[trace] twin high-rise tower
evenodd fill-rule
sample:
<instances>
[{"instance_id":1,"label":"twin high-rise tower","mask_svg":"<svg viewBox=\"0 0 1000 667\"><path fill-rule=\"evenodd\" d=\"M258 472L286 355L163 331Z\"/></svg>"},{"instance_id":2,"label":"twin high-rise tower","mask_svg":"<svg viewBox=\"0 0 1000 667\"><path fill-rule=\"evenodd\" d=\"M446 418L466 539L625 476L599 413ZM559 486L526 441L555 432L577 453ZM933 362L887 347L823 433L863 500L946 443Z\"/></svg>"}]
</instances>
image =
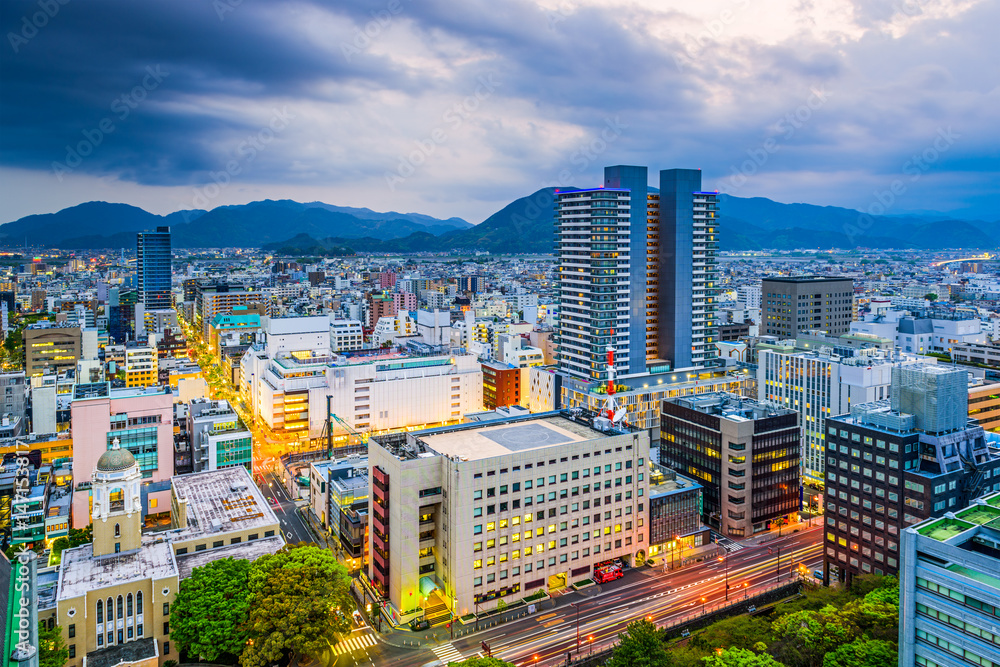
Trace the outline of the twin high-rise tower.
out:
<instances>
[{"instance_id":1,"label":"twin high-rise tower","mask_svg":"<svg viewBox=\"0 0 1000 667\"><path fill-rule=\"evenodd\" d=\"M639 374L668 364L674 369L702 366L717 356L715 347L718 229L718 193L701 191L701 170L675 169L660 171L660 189L649 188L647 167L619 165L605 168L604 188L556 192L556 223L560 306L559 366L570 375L588 380L607 380L606 347L614 347L618 374Z\"/></svg>"}]
</instances>

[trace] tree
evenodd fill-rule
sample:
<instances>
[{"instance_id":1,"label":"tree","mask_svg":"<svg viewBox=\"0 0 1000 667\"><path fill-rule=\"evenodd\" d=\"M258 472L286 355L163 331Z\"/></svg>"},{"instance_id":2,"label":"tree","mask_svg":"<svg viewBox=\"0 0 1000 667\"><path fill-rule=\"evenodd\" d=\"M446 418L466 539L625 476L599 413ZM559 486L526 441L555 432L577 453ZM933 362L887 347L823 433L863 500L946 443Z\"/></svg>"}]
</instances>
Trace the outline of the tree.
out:
<instances>
[{"instance_id":1,"label":"tree","mask_svg":"<svg viewBox=\"0 0 1000 667\"><path fill-rule=\"evenodd\" d=\"M704 664L708 667L783 667L785 666L766 653L756 653L750 650L741 648L729 648L703 658Z\"/></svg>"},{"instance_id":2,"label":"tree","mask_svg":"<svg viewBox=\"0 0 1000 667\"><path fill-rule=\"evenodd\" d=\"M703 649L712 650L717 647L724 647L752 649L758 642L771 642L771 627L769 622L763 619L747 615L738 615L715 622L690 639L691 645Z\"/></svg>"},{"instance_id":3,"label":"tree","mask_svg":"<svg viewBox=\"0 0 1000 667\"><path fill-rule=\"evenodd\" d=\"M839 615L836 608L828 606L818 611L800 611L784 615L773 622L772 627L775 638L770 650L775 657L791 667L818 667L822 664L824 655L837 647L854 639L857 628L848 626L845 618Z\"/></svg>"},{"instance_id":4,"label":"tree","mask_svg":"<svg viewBox=\"0 0 1000 667\"><path fill-rule=\"evenodd\" d=\"M469 658L460 663L448 663L451 664L460 664L464 667L515 667L512 663L506 662L497 658L489 657L472 657L474 658Z\"/></svg>"},{"instance_id":5,"label":"tree","mask_svg":"<svg viewBox=\"0 0 1000 667\"><path fill-rule=\"evenodd\" d=\"M297 545L287 545L275 554L263 556L252 564L249 573L250 609L247 626L249 641L239 660L244 667L261 667L289 655L292 660L299 655L317 659L328 646L337 643L337 634L350 630L349 618L353 603L349 592L350 580L346 568L338 562L332 552L301 543Z\"/></svg>"},{"instance_id":6,"label":"tree","mask_svg":"<svg viewBox=\"0 0 1000 667\"><path fill-rule=\"evenodd\" d=\"M174 640L189 657L214 662L223 654L240 655L247 641L247 631L245 627L249 612L249 602L248 577L251 566L250 560L227 558L214 561L193 570L191 577L182 581L172 608L171 633Z\"/></svg>"},{"instance_id":7,"label":"tree","mask_svg":"<svg viewBox=\"0 0 1000 667\"><path fill-rule=\"evenodd\" d=\"M69 657L69 651L63 639L60 626L56 625L50 630L45 623L38 626L38 645L39 667L64 667Z\"/></svg>"},{"instance_id":8,"label":"tree","mask_svg":"<svg viewBox=\"0 0 1000 667\"><path fill-rule=\"evenodd\" d=\"M927 293L929 294L925 294L923 298L930 301L935 301L938 299L938 295L935 293Z\"/></svg>"},{"instance_id":9,"label":"tree","mask_svg":"<svg viewBox=\"0 0 1000 667\"><path fill-rule=\"evenodd\" d=\"M641 620L630 623L625 631L620 634L619 641L606 665L610 667L662 667L671 664L670 657L664 645L662 632L652 623L646 620Z\"/></svg>"},{"instance_id":10,"label":"tree","mask_svg":"<svg viewBox=\"0 0 1000 667\"><path fill-rule=\"evenodd\" d=\"M896 642L863 638L841 646L824 657L823 667L889 667L896 664L898 656L898 650Z\"/></svg>"}]
</instances>

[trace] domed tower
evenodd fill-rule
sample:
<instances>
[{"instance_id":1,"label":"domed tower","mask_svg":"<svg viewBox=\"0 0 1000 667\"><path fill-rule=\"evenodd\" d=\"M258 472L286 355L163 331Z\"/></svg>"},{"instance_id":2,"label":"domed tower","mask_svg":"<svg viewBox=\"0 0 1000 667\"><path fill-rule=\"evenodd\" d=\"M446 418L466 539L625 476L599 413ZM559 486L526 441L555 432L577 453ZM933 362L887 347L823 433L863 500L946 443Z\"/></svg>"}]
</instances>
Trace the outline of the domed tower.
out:
<instances>
[{"instance_id":1,"label":"domed tower","mask_svg":"<svg viewBox=\"0 0 1000 667\"><path fill-rule=\"evenodd\" d=\"M126 449L122 449L116 437L111 448L98 459L92 483L93 554L99 556L135 550L141 546L142 507L140 487L142 476L136 458Z\"/></svg>"}]
</instances>

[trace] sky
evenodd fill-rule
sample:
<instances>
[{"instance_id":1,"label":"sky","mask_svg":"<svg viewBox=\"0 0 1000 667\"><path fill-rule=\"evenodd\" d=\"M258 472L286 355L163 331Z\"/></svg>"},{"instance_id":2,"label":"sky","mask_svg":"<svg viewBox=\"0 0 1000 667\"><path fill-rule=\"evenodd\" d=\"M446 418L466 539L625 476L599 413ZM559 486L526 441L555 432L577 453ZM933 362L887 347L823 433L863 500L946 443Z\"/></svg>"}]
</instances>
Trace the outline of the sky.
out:
<instances>
[{"instance_id":1,"label":"sky","mask_svg":"<svg viewBox=\"0 0 1000 667\"><path fill-rule=\"evenodd\" d=\"M467 219L476 224L516 198L550 185L587 187L600 184L604 165L624 164L703 169L703 187L740 196L846 207L891 214L939 210L960 217L1000 221L1000 39L1000 3L987 0L418 0L3 0L0 19L0 223L95 200L129 203L157 214L283 198Z\"/></svg>"}]
</instances>

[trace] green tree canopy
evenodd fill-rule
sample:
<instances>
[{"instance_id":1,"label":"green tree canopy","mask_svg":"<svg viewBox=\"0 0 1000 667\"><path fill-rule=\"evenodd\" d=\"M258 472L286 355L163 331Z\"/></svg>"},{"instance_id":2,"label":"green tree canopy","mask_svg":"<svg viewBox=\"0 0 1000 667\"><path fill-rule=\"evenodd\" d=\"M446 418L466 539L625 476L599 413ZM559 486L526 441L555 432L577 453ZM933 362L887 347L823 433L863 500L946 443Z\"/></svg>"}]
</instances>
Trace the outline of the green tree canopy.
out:
<instances>
[{"instance_id":1,"label":"green tree canopy","mask_svg":"<svg viewBox=\"0 0 1000 667\"><path fill-rule=\"evenodd\" d=\"M337 642L337 634L350 630L349 618L353 603L349 590L350 581L346 568L338 562L332 552L310 545L287 545L274 555L263 556L252 564L249 575L250 603L248 626L249 642L240 657L242 667L261 667L290 655L293 659L300 655L317 659L327 647Z\"/></svg>"},{"instance_id":2,"label":"green tree canopy","mask_svg":"<svg viewBox=\"0 0 1000 667\"><path fill-rule=\"evenodd\" d=\"M717 647L726 647L751 649L759 642L768 643L772 640L770 623L763 619L747 615L738 615L718 621L690 639L692 646L704 649L713 650Z\"/></svg>"},{"instance_id":3,"label":"green tree canopy","mask_svg":"<svg viewBox=\"0 0 1000 667\"><path fill-rule=\"evenodd\" d=\"M515 667L512 663L506 662L497 658L489 657L473 657L465 660L460 663L448 663L451 664L460 664L464 667Z\"/></svg>"},{"instance_id":4,"label":"green tree canopy","mask_svg":"<svg viewBox=\"0 0 1000 667\"><path fill-rule=\"evenodd\" d=\"M896 642L871 639L859 639L841 646L834 651L826 654L823 663L823 667L896 667L898 656L898 651Z\"/></svg>"},{"instance_id":5,"label":"green tree canopy","mask_svg":"<svg viewBox=\"0 0 1000 667\"><path fill-rule=\"evenodd\" d=\"M227 558L214 561L193 570L191 577L182 581L172 608L171 633L174 640L190 658L214 662L223 654L240 655L246 645L247 637L246 625L249 609L248 575L251 568L250 560Z\"/></svg>"},{"instance_id":6,"label":"green tree canopy","mask_svg":"<svg viewBox=\"0 0 1000 667\"><path fill-rule=\"evenodd\" d=\"M752 650L740 648L729 648L717 653L712 654L702 659L706 667L785 667L766 653L756 653Z\"/></svg>"},{"instance_id":7,"label":"green tree canopy","mask_svg":"<svg viewBox=\"0 0 1000 667\"><path fill-rule=\"evenodd\" d=\"M39 624L38 631L38 644L39 667L64 667L69 657L69 651L63 639L60 626L55 625L52 629L48 629L47 625Z\"/></svg>"},{"instance_id":8,"label":"green tree canopy","mask_svg":"<svg viewBox=\"0 0 1000 667\"><path fill-rule=\"evenodd\" d=\"M662 632L652 623L646 620L639 620L629 624L626 630L620 634L619 644L615 648L611 658L606 662L607 667L663 667L671 664L670 657L665 647Z\"/></svg>"}]
</instances>

